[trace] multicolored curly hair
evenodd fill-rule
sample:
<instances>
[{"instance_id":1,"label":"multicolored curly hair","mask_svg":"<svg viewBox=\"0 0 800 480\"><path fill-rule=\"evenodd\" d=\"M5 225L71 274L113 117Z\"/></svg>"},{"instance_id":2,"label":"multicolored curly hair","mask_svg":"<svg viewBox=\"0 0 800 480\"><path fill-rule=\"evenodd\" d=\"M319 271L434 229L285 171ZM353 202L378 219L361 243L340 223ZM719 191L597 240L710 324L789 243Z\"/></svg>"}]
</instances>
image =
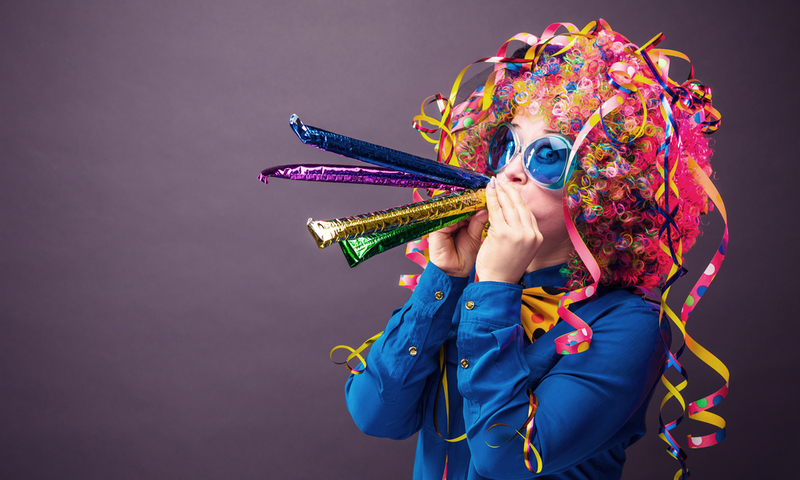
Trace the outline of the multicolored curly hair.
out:
<instances>
[{"instance_id":1,"label":"multicolored curly hair","mask_svg":"<svg viewBox=\"0 0 800 480\"><path fill-rule=\"evenodd\" d=\"M700 216L714 207L702 187L697 184L688 164L693 161L709 176L713 173L709 161L712 154L706 134L715 132L719 119L710 102L710 90L692 78L679 85L668 79L669 60L663 53L649 54L646 47L635 46L601 20L594 29L540 39L523 33L513 38L527 43L511 55L503 54L510 41L493 57L480 61L496 63L488 83L450 111L442 109L445 119L438 159L488 174L486 162L489 141L497 126L518 115L545 122L549 128L575 140L594 114L595 120L577 148L576 169L565 188L565 201L578 233L599 265L603 285L662 287L674 262L671 252L662 248L662 243L682 241L683 252L690 250L700 232ZM570 290L586 286L592 279L580 256L574 252L562 272L567 277ZM678 191L663 192L665 171ZM621 100L610 113L600 108L616 98ZM665 80L673 85L666 85L673 95L665 94ZM451 102L459 88L455 85ZM490 95L491 105L483 96ZM663 228L668 221L673 228Z\"/></svg>"}]
</instances>

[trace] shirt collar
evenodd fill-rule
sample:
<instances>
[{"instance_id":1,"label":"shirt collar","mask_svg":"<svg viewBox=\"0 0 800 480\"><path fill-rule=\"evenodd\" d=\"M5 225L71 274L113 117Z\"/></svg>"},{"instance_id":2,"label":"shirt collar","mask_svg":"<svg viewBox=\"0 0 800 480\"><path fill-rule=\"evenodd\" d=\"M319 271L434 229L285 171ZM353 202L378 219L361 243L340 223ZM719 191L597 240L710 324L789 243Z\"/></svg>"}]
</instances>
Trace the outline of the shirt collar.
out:
<instances>
[{"instance_id":1,"label":"shirt collar","mask_svg":"<svg viewBox=\"0 0 800 480\"><path fill-rule=\"evenodd\" d=\"M559 287L564 287L566 284L567 278L560 273L561 268L567 265L565 263L544 268L525 274L522 279L524 287L527 288L548 286Z\"/></svg>"}]
</instances>

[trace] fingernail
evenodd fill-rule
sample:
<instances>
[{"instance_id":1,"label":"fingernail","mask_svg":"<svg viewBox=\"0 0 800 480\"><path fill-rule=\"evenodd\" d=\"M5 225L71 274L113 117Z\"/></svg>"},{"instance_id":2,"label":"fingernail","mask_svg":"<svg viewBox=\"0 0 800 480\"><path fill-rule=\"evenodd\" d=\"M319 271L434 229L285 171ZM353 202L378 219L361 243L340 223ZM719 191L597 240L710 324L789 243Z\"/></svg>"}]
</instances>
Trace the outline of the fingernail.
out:
<instances>
[{"instance_id":1,"label":"fingernail","mask_svg":"<svg viewBox=\"0 0 800 480\"><path fill-rule=\"evenodd\" d=\"M488 184L488 188L495 188L495 177L491 177L491 178Z\"/></svg>"}]
</instances>

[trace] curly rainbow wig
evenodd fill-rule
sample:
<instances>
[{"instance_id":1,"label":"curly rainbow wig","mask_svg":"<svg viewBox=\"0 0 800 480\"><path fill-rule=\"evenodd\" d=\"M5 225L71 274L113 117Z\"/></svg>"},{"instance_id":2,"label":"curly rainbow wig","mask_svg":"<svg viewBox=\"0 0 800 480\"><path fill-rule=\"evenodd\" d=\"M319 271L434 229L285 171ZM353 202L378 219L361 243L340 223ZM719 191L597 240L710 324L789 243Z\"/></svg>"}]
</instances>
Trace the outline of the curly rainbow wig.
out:
<instances>
[{"instance_id":1,"label":"curly rainbow wig","mask_svg":"<svg viewBox=\"0 0 800 480\"><path fill-rule=\"evenodd\" d=\"M508 56L509 40L495 57L480 60L496 65L485 85L451 110L442 107L446 100L440 96L436 99L444 118L438 159L489 174L486 163L489 141L498 126L518 115L545 122L549 128L575 140L575 172L565 186L564 199L575 228L600 268L601 284L620 286L663 287L674 261L673 253L661 245L681 243L683 253L691 248L700 232L700 216L714 207L703 188L696 181L689 166L693 161L708 177L713 173L709 161L712 154L706 134L713 133L718 126L718 114L711 106L710 90L691 77L680 85L668 78L669 59L663 52L683 56L674 51L650 50L661 38L657 37L640 49L602 21L579 32L570 28L568 34L537 37L523 33L512 38L526 44ZM567 277L570 290L586 286L592 280L586 265L575 252L562 272ZM665 191L664 174L670 177L669 191ZM451 105L458 90L458 80L450 97Z\"/></svg>"}]
</instances>

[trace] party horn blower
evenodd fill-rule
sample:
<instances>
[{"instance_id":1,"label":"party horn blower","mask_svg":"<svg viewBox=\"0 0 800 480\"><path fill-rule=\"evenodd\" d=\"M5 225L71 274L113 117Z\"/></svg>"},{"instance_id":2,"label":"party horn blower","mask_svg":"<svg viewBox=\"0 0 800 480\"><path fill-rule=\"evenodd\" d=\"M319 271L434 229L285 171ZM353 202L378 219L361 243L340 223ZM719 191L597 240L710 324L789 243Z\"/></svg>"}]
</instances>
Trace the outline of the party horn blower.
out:
<instances>
[{"instance_id":1,"label":"party horn blower","mask_svg":"<svg viewBox=\"0 0 800 480\"><path fill-rule=\"evenodd\" d=\"M424 221L384 232L370 234L347 240L342 240L339 244L348 263L351 268L376 255L419 238L430 233L469 218L476 212L468 212L435 220Z\"/></svg>"},{"instance_id":2,"label":"party horn blower","mask_svg":"<svg viewBox=\"0 0 800 480\"><path fill-rule=\"evenodd\" d=\"M307 225L319 248L323 249L331 244L371 234L386 232L417 223L424 222L450 217L469 212L474 212L486 208L485 189L460 192L385 210L349 217L320 221L309 220Z\"/></svg>"},{"instance_id":3,"label":"party horn blower","mask_svg":"<svg viewBox=\"0 0 800 480\"><path fill-rule=\"evenodd\" d=\"M295 164L271 167L262 171L258 178L267 185L269 178L281 178L293 180L324 182L365 184L430 189L447 191L451 192L464 190L464 188L439 182L431 181L424 177L413 174L375 166L349 166L322 164Z\"/></svg>"},{"instance_id":4,"label":"party horn blower","mask_svg":"<svg viewBox=\"0 0 800 480\"><path fill-rule=\"evenodd\" d=\"M489 180L489 176L463 168L445 164L388 148L323 130L315 127L303 124L297 115L290 115L290 125L300 140L305 144L312 145L324 150L375 165L423 177L430 181L463 187L467 189L477 189L485 187Z\"/></svg>"}]
</instances>

